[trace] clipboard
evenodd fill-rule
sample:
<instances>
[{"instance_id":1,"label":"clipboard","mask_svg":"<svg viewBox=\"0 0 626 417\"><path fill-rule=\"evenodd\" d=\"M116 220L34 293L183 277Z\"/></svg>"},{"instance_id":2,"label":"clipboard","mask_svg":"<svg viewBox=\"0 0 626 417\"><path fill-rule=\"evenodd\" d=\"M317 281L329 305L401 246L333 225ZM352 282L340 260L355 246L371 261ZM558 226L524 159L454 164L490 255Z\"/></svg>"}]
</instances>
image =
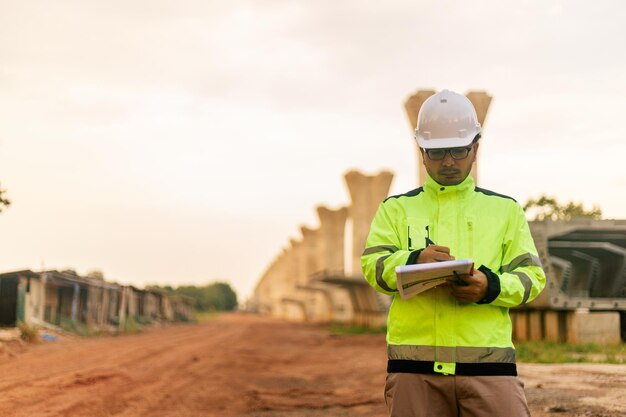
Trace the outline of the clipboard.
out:
<instances>
[{"instance_id":1,"label":"clipboard","mask_svg":"<svg viewBox=\"0 0 626 417\"><path fill-rule=\"evenodd\" d=\"M472 275L474 268L474 263L472 259L464 259L462 260L456 260L428 263L398 266L395 269L397 286L401 299L407 299L442 284L446 282L448 278L455 276L455 273L459 275L468 274Z\"/></svg>"}]
</instances>

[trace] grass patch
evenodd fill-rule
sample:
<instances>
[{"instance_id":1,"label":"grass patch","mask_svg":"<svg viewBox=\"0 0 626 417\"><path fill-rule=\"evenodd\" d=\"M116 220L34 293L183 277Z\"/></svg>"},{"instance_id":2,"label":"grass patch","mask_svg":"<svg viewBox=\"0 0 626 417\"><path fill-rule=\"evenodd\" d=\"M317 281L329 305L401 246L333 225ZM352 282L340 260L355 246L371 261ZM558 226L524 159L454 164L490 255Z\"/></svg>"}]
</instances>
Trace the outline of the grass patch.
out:
<instances>
[{"instance_id":1,"label":"grass patch","mask_svg":"<svg viewBox=\"0 0 626 417\"><path fill-rule=\"evenodd\" d=\"M626 364L626 344L613 345L583 344L572 344L549 342L543 342L525 341L516 343L516 354L518 362L537 363L593 363Z\"/></svg>"},{"instance_id":2,"label":"grass patch","mask_svg":"<svg viewBox=\"0 0 626 417\"><path fill-rule=\"evenodd\" d=\"M144 328L144 324L143 324L134 317L127 317L123 323L122 327L120 329L120 334L136 334L142 332Z\"/></svg>"},{"instance_id":3,"label":"grass patch","mask_svg":"<svg viewBox=\"0 0 626 417\"><path fill-rule=\"evenodd\" d=\"M59 326L62 329L82 337L93 337L102 335L102 330L93 328L85 324L77 322L67 318L61 318Z\"/></svg>"},{"instance_id":4,"label":"grass patch","mask_svg":"<svg viewBox=\"0 0 626 417\"><path fill-rule=\"evenodd\" d=\"M38 328L36 326L25 323L21 321L16 325L20 332L20 338L26 342L31 343L37 343L41 341L39 334Z\"/></svg>"},{"instance_id":5,"label":"grass patch","mask_svg":"<svg viewBox=\"0 0 626 417\"><path fill-rule=\"evenodd\" d=\"M332 324L328 329L331 334L336 335L348 335L371 334L386 334L386 326L374 327L358 326L338 324Z\"/></svg>"},{"instance_id":6,"label":"grass patch","mask_svg":"<svg viewBox=\"0 0 626 417\"><path fill-rule=\"evenodd\" d=\"M192 322L201 323L212 320L218 317L220 313L215 311L194 311ZM189 321L188 319L184 321ZM178 321L183 321L181 320Z\"/></svg>"}]
</instances>

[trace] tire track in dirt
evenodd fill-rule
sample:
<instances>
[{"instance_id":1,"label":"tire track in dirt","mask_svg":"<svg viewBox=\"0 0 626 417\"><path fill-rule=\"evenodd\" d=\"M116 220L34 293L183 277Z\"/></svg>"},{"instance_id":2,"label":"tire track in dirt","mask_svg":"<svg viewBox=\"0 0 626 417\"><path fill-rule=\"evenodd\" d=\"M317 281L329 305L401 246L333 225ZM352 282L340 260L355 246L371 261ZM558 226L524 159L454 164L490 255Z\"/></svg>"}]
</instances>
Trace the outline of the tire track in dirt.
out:
<instances>
[{"instance_id":1,"label":"tire track in dirt","mask_svg":"<svg viewBox=\"0 0 626 417\"><path fill-rule=\"evenodd\" d=\"M134 335L69 340L26 347L13 354L0 358L0 417L144 416L166 417L382 417L386 415L383 397L386 361L384 335L332 336L323 328L240 314L224 314L204 324L165 326ZM519 368L534 417L615 416L626 415L626 367L602 365L550 365L520 364Z\"/></svg>"},{"instance_id":2,"label":"tire track in dirt","mask_svg":"<svg viewBox=\"0 0 626 417\"><path fill-rule=\"evenodd\" d=\"M1 402L11 402L13 407L0 415L30 416L79 415L120 415L127 408L131 409L129 416L142 408L132 404L153 401L153 393L164 387L165 391L176 388L180 373L185 371L185 356L192 359L197 351L203 352L207 339L217 343L227 337L229 332L212 332L209 326L177 326L137 335L74 341L57 345L39 346L11 361L12 369L7 371L7 363L0 365L0 390L3 394ZM45 407L33 399L32 392L40 392L42 398L46 398ZM41 355L45 349L46 356Z\"/></svg>"}]
</instances>

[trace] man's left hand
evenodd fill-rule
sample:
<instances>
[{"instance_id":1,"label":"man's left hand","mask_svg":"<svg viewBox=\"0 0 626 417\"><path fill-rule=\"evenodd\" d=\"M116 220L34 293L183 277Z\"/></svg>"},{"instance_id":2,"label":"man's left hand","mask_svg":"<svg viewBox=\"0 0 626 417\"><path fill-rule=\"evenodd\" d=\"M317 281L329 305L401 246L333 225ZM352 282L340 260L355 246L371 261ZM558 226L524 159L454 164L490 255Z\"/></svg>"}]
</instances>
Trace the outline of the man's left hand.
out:
<instances>
[{"instance_id":1,"label":"man's left hand","mask_svg":"<svg viewBox=\"0 0 626 417\"><path fill-rule=\"evenodd\" d=\"M484 273L478 270L474 270L472 275L466 274L457 276L465 283L465 285L458 283L456 278L452 278L448 280L451 293L454 298L463 303L474 303L480 301L486 296L488 284L487 278Z\"/></svg>"}]
</instances>

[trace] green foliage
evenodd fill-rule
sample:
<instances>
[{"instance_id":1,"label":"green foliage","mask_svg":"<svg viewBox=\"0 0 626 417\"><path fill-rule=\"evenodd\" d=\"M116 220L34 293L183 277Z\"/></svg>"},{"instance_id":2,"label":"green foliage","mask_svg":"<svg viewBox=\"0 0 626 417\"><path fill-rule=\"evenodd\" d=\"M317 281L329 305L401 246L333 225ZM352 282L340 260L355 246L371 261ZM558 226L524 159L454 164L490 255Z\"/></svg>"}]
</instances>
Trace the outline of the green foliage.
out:
<instances>
[{"instance_id":1,"label":"green foliage","mask_svg":"<svg viewBox=\"0 0 626 417\"><path fill-rule=\"evenodd\" d=\"M5 190L0 187L0 212L2 212L4 208L8 208L11 204L11 202L5 195L6 190Z\"/></svg>"},{"instance_id":2,"label":"green foliage","mask_svg":"<svg viewBox=\"0 0 626 417\"><path fill-rule=\"evenodd\" d=\"M626 344L612 345L614 346L591 344L572 344L548 342L541 342L525 341L523 342L516 342L516 354L518 361L532 363L599 363L622 364L626 364Z\"/></svg>"},{"instance_id":3,"label":"green foliage","mask_svg":"<svg viewBox=\"0 0 626 417\"><path fill-rule=\"evenodd\" d=\"M198 322L197 321L195 317L191 317L191 318L178 312L174 312L174 316L173 318L175 322L190 323Z\"/></svg>"},{"instance_id":4,"label":"green foliage","mask_svg":"<svg viewBox=\"0 0 626 417\"><path fill-rule=\"evenodd\" d=\"M121 327L120 332L123 334L134 334L142 332L144 326L137 321L134 317L127 317L123 324L122 329Z\"/></svg>"},{"instance_id":5,"label":"green foliage","mask_svg":"<svg viewBox=\"0 0 626 417\"><path fill-rule=\"evenodd\" d=\"M194 300L194 310L203 312L210 311L231 311L236 309L238 303L236 294L229 284L222 282L216 282L201 287L188 285L176 287L175 289L170 286L161 287L153 285L146 288L151 289L156 289L165 291L171 294L189 297Z\"/></svg>"},{"instance_id":6,"label":"green foliage","mask_svg":"<svg viewBox=\"0 0 626 417\"><path fill-rule=\"evenodd\" d=\"M545 220L570 220L576 218L585 218L600 219L602 215L602 211L599 207L594 205L591 210L586 210L581 203L569 202L565 204L561 204L553 197L543 195L536 199L529 199L523 207L529 218L540 221Z\"/></svg>"},{"instance_id":7,"label":"green foliage","mask_svg":"<svg viewBox=\"0 0 626 417\"><path fill-rule=\"evenodd\" d=\"M219 316L220 312L210 311L205 311L201 312L197 310L194 314L193 321L199 323L203 323L214 319ZM187 321L189 320L184 320Z\"/></svg>"},{"instance_id":8,"label":"green foliage","mask_svg":"<svg viewBox=\"0 0 626 417\"><path fill-rule=\"evenodd\" d=\"M99 270L92 270L87 273L87 278L88 278L101 281L105 281L105 278L103 272Z\"/></svg>"},{"instance_id":9,"label":"green foliage","mask_svg":"<svg viewBox=\"0 0 626 417\"><path fill-rule=\"evenodd\" d=\"M64 330L72 333L82 337L90 337L103 335L101 329L95 329L85 324L74 321L66 317L62 317L60 321L59 327Z\"/></svg>"}]
</instances>

